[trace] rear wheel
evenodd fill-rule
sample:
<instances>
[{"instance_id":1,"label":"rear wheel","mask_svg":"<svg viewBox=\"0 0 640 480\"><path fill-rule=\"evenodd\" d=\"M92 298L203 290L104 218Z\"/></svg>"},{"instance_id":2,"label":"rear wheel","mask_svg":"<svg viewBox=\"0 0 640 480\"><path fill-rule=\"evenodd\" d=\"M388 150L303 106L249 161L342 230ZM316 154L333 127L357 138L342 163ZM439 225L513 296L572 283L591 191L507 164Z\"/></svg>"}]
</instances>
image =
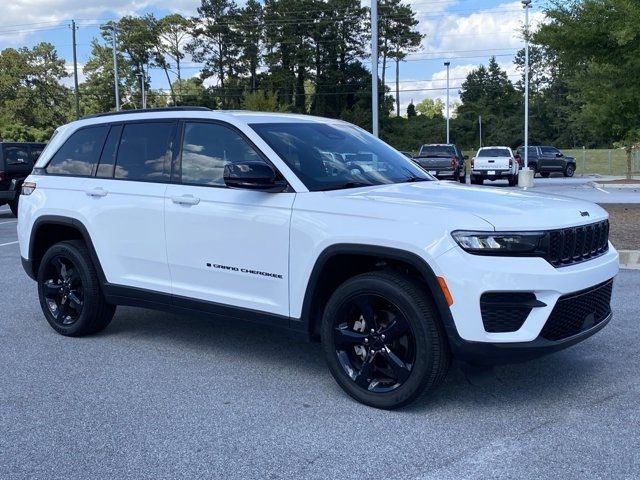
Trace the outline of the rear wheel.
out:
<instances>
[{"instance_id":1,"label":"rear wheel","mask_svg":"<svg viewBox=\"0 0 640 480\"><path fill-rule=\"evenodd\" d=\"M116 307L107 303L102 293L97 273L87 249L83 242L75 240L61 242L52 246L42 258L38 271L38 290L41 307L46 318L53 329L64 336L81 336L94 333L104 329L111 322Z\"/></svg>"},{"instance_id":2,"label":"rear wheel","mask_svg":"<svg viewBox=\"0 0 640 480\"><path fill-rule=\"evenodd\" d=\"M509 186L511 186L512 187L517 185L518 179L518 174L509 176L508 180Z\"/></svg>"},{"instance_id":3,"label":"rear wheel","mask_svg":"<svg viewBox=\"0 0 640 480\"><path fill-rule=\"evenodd\" d=\"M575 172L575 166L572 164L568 164L565 169L564 174L565 177L573 177L573 176Z\"/></svg>"},{"instance_id":4,"label":"rear wheel","mask_svg":"<svg viewBox=\"0 0 640 480\"><path fill-rule=\"evenodd\" d=\"M479 176L474 176L476 177L471 177L471 183L477 185L483 185L484 181L484 179L483 178Z\"/></svg>"},{"instance_id":5,"label":"rear wheel","mask_svg":"<svg viewBox=\"0 0 640 480\"><path fill-rule=\"evenodd\" d=\"M346 393L362 403L378 408L391 409L403 406L432 390L443 381L449 367L450 355L446 338L432 301L420 285L410 277L393 272L375 272L357 276L345 282L334 293L328 303L323 316L321 330L323 350L330 372Z\"/></svg>"}]
</instances>

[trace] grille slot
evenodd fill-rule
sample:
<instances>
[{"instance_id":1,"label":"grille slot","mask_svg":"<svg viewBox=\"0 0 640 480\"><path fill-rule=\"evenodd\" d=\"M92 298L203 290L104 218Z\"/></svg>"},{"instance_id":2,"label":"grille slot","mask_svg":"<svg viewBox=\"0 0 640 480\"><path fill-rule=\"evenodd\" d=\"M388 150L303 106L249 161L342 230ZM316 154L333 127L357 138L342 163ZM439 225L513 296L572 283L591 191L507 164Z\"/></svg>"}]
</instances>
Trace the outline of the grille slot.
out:
<instances>
[{"instance_id":1,"label":"grille slot","mask_svg":"<svg viewBox=\"0 0 640 480\"><path fill-rule=\"evenodd\" d=\"M545 306L542 303L537 301L535 294L527 292L489 292L483 294L480 299L481 313L485 331L491 333L499 333L514 332L520 329L526 320L532 309L537 306Z\"/></svg>"},{"instance_id":2,"label":"grille slot","mask_svg":"<svg viewBox=\"0 0 640 480\"><path fill-rule=\"evenodd\" d=\"M549 250L547 256L547 261L556 267L568 266L594 258L608 252L609 223L608 220L584 226L568 228L549 232Z\"/></svg>"},{"instance_id":3,"label":"grille slot","mask_svg":"<svg viewBox=\"0 0 640 480\"><path fill-rule=\"evenodd\" d=\"M568 338L599 324L609 316L611 312L610 304L612 293L613 279L589 289L560 297L541 332L541 336L547 340L556 341Z\"/></svg>"}]
</instances>

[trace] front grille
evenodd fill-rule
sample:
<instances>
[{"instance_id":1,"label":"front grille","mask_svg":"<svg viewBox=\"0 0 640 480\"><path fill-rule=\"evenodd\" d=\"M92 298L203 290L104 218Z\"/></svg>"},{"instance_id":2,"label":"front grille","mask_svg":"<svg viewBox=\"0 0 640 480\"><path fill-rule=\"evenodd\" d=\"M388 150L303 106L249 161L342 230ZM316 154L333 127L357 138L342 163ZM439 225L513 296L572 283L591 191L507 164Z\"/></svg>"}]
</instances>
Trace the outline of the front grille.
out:
<instances>
[{"instance_id":1,"label":"front grille","mask_svg":"<svg viewBox=\"0 0 640 480\"><path fill-rule=\"evenodd\" d=\"M539 306L535 294L524 292L489 292L482 295L480 301L481 313L485 331L491 333L496 333L515 332L521 328L534 306Z\"/></svg>"},{"instance_id":2,"label":"front grille","mask_svg":"<svg viewBox=\"0 0 640 480\"><path fill-rule=\"evenodd\" d=\"M608 252L609 224L608 219L604 221L579 227L573 227L549 232L549 250L547 255L547 259L553 266L558 267L571 265L591 259Z\"/></svg>"},{"instance_id":3,"label":"front grille","mask_svg":"<svg viewBox=\"0 0 640 480\"><path fill-rule=\"evenodd\" d=\"M555 341L568 338L597 325L607 318L611 312L610 304L612 293L613 279L589 289L560 297L548 319L541 333L542 337L548 340Z\"/></svg>"}]
</instances>

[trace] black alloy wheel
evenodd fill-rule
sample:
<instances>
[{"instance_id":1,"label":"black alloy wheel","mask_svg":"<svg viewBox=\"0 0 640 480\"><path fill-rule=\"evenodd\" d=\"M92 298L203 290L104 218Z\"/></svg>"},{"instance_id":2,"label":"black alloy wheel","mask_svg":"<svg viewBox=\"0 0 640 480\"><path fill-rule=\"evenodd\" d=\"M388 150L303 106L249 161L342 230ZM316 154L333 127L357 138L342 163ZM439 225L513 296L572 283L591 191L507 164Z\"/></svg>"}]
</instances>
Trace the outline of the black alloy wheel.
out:
<instances>
[{"instance_id":1,"label":"black alloy wheel","mask_svg":"<svg viewBox=\"0 0 640 480\"><path fill-rule=\"evenodd\" d=\"M572 164L568 164L566 167L564 174L565 177L573 177L573 176L575 172L575 166Z\"/></svg>"},{"instance_id":2,"label":"black alloy wheel","mask_svg":"<svg viewBox=\"0 0 640 480\"><path fill-rule=\"evenodd\" d=\"M116 307L107 302L102 291L98 274L86 245L80 240L68 240L56 244L50 247L38 263L38 291L40 303L45 317L52 328L61 335L70 336L82 336L103 330L112 320Z\"/></svg>"},{"instance_id":3,"label":"black alloy wheel","mask_svg":"<svg viewBox=\"0 0 640 480\"><path fill-rule=\"evenodd\" d=\"M45 303L50 313L56 324L62 327L66 327L75 323L81 315L84 303L84 287L77 268L71 259L63 255L57 255L49 260L45 267L44 282L42 287Z\"/></svg>"},{"instance_id":4,"label":"black alloy wheel","mask_svg":"<svg viewBox=\"0 0 640 480\"><path fill-rule=\"evenodd\" d=\"M376 408L391 409L402 407L434 389L445 378L450 362L450 352L447 337L432 299L420 280L404 273L389 270L364 273L347 280L334 291L324 310L320 331L324 355L331 374L344 391L359 402Z\"/></svg>"},{"instance_id":5,"label":"black alloy wheel","mask_svg":"<svg viewBox=\"0 0 640 480\"><path fill-rule=\"evenodd\" d=\"M360 294L343 303L335 319L333 331L335 353L345 373L360 387L374 393L390 392L402 386L410 375L415 361L415 337L405 317L398 307L380 296L369 294Z\"/></svg>"}]
</instances>

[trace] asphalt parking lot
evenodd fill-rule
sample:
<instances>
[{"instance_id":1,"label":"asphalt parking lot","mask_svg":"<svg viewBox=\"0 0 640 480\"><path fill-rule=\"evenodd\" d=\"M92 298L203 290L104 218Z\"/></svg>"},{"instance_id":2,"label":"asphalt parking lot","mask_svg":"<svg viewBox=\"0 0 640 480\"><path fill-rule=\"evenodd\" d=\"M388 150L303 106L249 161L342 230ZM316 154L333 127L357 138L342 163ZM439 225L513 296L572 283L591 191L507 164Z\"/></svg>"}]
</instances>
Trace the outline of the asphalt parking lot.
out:
<instances>
[{"instance_id":1,"label":"asphalt parking lot","mask_svg":"<svg viewBox=\"0 0 640 480\"><path fill-rule=\"evenodd\" d=\"M468 375L456 364L442 387L430 399L397 412L378 411L353 402L339 389L324 366L319 347L263 328L120 307L111 326L101 334L80 339L65 338L54 333L40 312L35 285L21 270L14 221L5 206L0 211L0 479L29 478L429 478L640 478L640 331L638 327L640 271L622 271L615 285L612 323L596 336L570 349L526 364L500 367L483 375Z\"/></svg>"}]
</instances>

